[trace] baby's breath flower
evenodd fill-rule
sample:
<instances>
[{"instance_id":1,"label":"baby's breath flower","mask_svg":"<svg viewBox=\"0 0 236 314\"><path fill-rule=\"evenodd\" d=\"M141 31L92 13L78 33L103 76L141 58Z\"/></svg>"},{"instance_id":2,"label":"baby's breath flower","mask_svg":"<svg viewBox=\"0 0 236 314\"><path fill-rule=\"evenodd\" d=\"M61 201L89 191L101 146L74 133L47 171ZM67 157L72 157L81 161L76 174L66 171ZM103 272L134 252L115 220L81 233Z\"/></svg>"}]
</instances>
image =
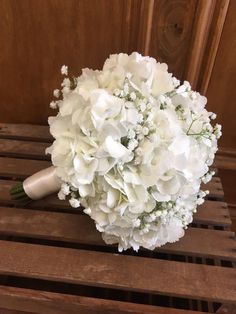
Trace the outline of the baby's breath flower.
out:
<instances>
[{"instance_id":1,"label":"baby's breath flower","mask_svg":"<svg viewBox=\"0 0 236 314\"><path fill-rule=\"evenodd\" d=\"M51 101L49 106L51 107L49 108L56 109L57 109L58 105L57 107L57 102L53 101Z\"/></svg>"},{"instance_id":2,"label":"baby's breath flower","mask_svg":"<svg viewBox=\"0 0 236 314\"><path fill-rule=\"evenodd\" d=\"M70 205L75 208L78 208L80 205L80 201L79 200L75 198L71 198L69 201Z\"/></svg>"},{"instance_id":3,"label":"baby's breath flower","mask_svg":"<svg viewBox=\"0 0 236 314\"><path fill-rule=\"evenodd\" d=\"M53 92L54 97L59 98L60 96L60 90L59 89L55 89Z\"/></svg>"},{"instance_id":4,"label":"baby's breath flower","mask_svg":"<svg viewBox=\"0 0 236 314\"><path fill-rule=\"evenodd\" d=\"M62 75L66 75L67 77L68 73L68 66L63 65L61 68L61 73Z\"/></svg>"},{"instance_id":5,"label":"baby's breath flower","mask_svg":"<svg viewBox=\"0 0 236 314\"><path fill-rule=\"evenodd\" d=\"M131 139L128 144L128 149L132 151L138 146L138 141L134 139Z\"/></svg>"},{"instance_id":6,"label":"baby's breath flower","mask_svg":"<svg viewBox=\"0 0 236 314\"><path fill-rule=\"evenodd\" d=\"M131 92L130 97L130 99L134 101L136 98L136 94L133 92Z\"/></svg>"},{"instance_id":7,"label":"baby's breath flower","mask_svg":"<svg viewBox=\"0 0 236 314\"><path fill-rule=\"evenodd\" d=\"M147 135L149 133L149 129L147 127L143 127L142 130L143 135Z\"/></svg>"}]
</instances>

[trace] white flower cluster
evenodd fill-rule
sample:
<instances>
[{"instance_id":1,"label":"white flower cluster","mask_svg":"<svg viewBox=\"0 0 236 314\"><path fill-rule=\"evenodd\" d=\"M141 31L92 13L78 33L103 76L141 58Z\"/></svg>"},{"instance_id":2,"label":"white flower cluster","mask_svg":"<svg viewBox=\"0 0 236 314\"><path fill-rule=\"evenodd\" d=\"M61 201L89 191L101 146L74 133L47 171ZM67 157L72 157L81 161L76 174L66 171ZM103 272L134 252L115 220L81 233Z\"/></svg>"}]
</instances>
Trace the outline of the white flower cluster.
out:
<instances>
[{"instance_id":1,"label":"white flower cluster","mask_svg":"<svg viewBox=\"0 0 236 314\"><path fill-rule=\"evenodd\" d=\"M58 175L63 182L59 196L62 200L69 194L71 206L76 207L83 205L85 213L93 219L105 242L110 244L118 243L119 252L130 247L137 251L140 246L151 250L166 243L176 241L184 235L184 230L192 220L192 215L207 193L200 190L200 183L210 181L212 174L209 169L217 149L217 140L221 134L220 125L212 126L211 121L216 116L205 109L206 98L191 90L190 84L186 81L182 84L167 71L167 65L148 57L144 57L137 53L131 55L123 54L112 55L106 60L102 71L85 69L80 77L70 79L66 77L62 84L62 91L54 90L54 96L63 98L50 103L52 107L60 109L56 117L49 117L50 131L55 140L48 150ZM67 75L67 67L63 66L62 73Z\"/></svg>"}]
</instances>

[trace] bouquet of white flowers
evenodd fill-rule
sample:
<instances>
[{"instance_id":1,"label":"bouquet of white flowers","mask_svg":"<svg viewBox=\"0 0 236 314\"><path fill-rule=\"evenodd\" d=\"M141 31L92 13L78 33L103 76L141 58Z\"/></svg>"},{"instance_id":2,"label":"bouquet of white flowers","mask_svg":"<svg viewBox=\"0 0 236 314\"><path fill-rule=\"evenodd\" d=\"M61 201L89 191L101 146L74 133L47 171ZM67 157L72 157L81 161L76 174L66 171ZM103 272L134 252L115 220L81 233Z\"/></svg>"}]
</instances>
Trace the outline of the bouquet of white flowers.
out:
<instances>
[{"instance_id":1,"label":"bouquet of white flowers","mask_svg":"<svg viewBox=\"0 0 236 314\"><path fill-rule=\"evenodd\" d=\"M207 99L191 89L190 84L186 81L182 84L168 72L166 64L157 62L154 58L144 57L137 53L129 55L121 53L110 56L105 62L102 71L85 69L78 78L69 78L67 66L62 66L62 74L66 76L62 84L62 90L54 90L54 96L60 99L50 103L52 108L58 108L58 115L49 118L50 131L55 140L47 150L51 155L53 167L50 174L40 176L52 186L45 189L51 192L60 188L58 196L61 200L69 197L70 206L76 207L83 206L83 211L93 219L105 242L109 244L118 243L119 252L131 247L136 251L141 246L151 250L168 242L174 242L184 235L184 230L191 221L197 205L202 203L207 191L200 191L201 182L205 183L211 179L212 173L209 169L217 149L217 140L221 134L220 125L212 126L211 121L216 115L205 110ZM27 184L28 178L23 185L24 192L31 198L37 197L37 184ZM18 188L13 191L13 196L17 197ZM31 185L31 193L27 192L27 187ZM30 193L36 195L31 197Z\"/></svg>"}]
</instances>

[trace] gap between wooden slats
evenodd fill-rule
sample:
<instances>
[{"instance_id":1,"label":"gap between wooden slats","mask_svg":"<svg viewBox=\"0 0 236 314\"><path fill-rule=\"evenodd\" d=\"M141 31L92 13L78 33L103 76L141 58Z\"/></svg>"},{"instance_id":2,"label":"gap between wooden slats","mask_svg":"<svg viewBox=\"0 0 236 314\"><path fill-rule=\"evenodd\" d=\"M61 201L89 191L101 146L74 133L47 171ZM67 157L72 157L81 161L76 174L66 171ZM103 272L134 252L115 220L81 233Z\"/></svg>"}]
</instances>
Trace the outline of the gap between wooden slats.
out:
<instances>
[{"instance_id":1,"label":"gap between wooden slats","mask_svg":"<svg viewBox=\"0 0 236 314\"><path fill-rule=\"evenodd\" d=\"M0 241L0 273L4 275L19 276L23 277L65 282L84 285L125 290L179 297L192 298L225 303L231 303L235 302L236 296L235 283L236 273L236 269L223 267L192 264L147 258L114 254L71 249L20 243L5 241Z\"/></svg>"},{"instance_id":2,"label":"gap between wooden slats","mask_svg":"<svg viewBox=\"0 0 236 314\"><path fill-rule=\"evenodd\" d=\"M86 215L76 215L71 214L47 212L34 210L32 211L26 209L14 208L0 207L0 234L13 236L44 239L64 242L69 242L104 247L108 247L101 238L101 234L96 230L94 222ZM229 231L223 231L194 228L189 228L186 232L185 236L175 243L169 244L157 249L156 252L159 252L182 255L189 255L213 258L217 258L225 260L236 261L236 242L234 239L234 233Z\"/></svg>"}]
</instances>

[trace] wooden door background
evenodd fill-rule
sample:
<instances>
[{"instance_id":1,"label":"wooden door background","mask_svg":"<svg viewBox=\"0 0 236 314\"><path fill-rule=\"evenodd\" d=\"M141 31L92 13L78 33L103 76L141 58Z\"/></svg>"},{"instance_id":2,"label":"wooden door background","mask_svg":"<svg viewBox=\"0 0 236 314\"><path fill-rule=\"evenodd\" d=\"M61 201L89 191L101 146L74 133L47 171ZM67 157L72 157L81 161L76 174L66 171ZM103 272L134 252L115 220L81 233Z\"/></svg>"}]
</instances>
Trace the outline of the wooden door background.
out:
<instances>
[{"instance_id":1,"label":"wooden door background","mask_svg":"<svg viewBox=\"0 0 236 314\"><path fill-rule=\"evenodd\" d=\"M223 137L220 142L220 150L217 161L219 167L222 171L223 178L228 186L226 193L232 204L232 208L236 208L236 197L233 189L236 170L236 139L235 106L236 90L234 86L236 74L236 63L235 59L236 51L236 0L49 0L0 0L0 122L46 124L48 116L56 113L49 109L49 104L52 97L52 91L61 84L60 66L64 64L68 65L72 74L78 75L83 67L100 68L107 57L112 53L137 51L154 57L161 61L168 63L170 69L178 78L190 80L191 85L209 98L208 109L217 113L219 122L223 124Z\"/></svg>"}]
</instances>

